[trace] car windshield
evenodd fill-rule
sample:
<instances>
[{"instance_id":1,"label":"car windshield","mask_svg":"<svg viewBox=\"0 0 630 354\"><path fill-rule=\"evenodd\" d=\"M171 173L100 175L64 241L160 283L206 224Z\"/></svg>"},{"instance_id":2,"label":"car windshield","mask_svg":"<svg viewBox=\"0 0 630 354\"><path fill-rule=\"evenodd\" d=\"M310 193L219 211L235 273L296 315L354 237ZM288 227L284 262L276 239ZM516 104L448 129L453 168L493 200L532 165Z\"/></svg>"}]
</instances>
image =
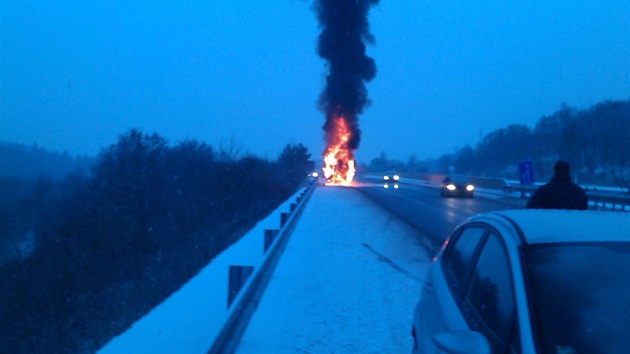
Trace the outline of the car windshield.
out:
<instances>
[{"instance_id":1,"label":"car windshield","mask_svg":"<svg viewBox=\"0 0 630 354\"><path fill-rule=\"evenodd\" d=\"M532 316L534 335L541 350L546 353L620 353L630 348L630 322L628 318L628 301L630 294L630 242L599 242L595 243L575 243L530 245L525 248L525 260L528 271L529 285L528 289L534 312Z\"/></svg>"},{"instance_id":2,"label":"car windshield","mask_svg":"<svg viewBox=\"0 0 630 354\"><path fill-rule=\"evenodd\" d=\"M448 177L445 181L448 183L465 184L469 183L469 181L467 177L457 176L453 176L455 177Z\"/></svg>"}]
</instances>

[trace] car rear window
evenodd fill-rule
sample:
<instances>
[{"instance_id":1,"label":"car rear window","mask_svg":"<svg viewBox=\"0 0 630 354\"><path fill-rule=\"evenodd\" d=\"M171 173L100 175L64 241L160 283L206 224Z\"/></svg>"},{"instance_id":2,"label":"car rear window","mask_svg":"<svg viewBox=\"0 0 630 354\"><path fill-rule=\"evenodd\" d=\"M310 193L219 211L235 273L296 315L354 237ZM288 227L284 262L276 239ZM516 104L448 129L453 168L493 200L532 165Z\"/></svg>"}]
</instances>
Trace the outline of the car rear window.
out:
<instances>
[{"instance_id":1,"label":"car rear window","mask_svg":"<svg viewBox=\"0 0 630 354\"><path fill-rule=\"evenodd\" d=\"M571 243L530 245L525 248L525 261L527 265L528 293L532 301L533 312L534 334L542 352L549 353L622 353L630 347L630 242L596 242L594 243Z\"/></svg>"}]
</instances>

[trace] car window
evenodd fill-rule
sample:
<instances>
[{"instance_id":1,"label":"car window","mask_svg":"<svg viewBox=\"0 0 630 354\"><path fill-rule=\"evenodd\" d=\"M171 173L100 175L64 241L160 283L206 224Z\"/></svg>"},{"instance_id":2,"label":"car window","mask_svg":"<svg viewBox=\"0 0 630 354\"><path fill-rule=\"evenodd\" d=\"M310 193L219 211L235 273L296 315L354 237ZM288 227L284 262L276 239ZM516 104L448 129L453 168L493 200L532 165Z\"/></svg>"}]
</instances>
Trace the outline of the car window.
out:
<instances>
[{"instance_id":1,"label":"car window","mask_svg":"<svg viewBox=\"0 0 630 354\"><path fill-rule=\"evenodd\" d=\"M585 242L580 243L540 244L527 246L524 251L529 283L528 289L534 305L533 312L535 336L542 352L556 352L563 350L578 353L626 353L630 347L630 313L629 309L630 289L630 242Z\"/></svg>"},{"instance_id":2,"label":"car window","mask_svg":"<svg viewBox=\"0 0 630 354\"><path fill-rule=\"evenodd\" d=\"M444 182L446 183L450 182L454 183L463 184L469 183L469 181L467 177L456 176L454 177L450 177L445 179Z\"/></svg>"},{"instance_id":3,"label":"car window","mask_svg":"<svg viewBox=\"0 0 630 354\"><path fill-rule=\"evenodd\" d=\"M466 287L470 272L472 268L473 257L476 249L486 231L485 229L478 227L469 227L462 230L460 234L455 239L450 251L445 259L445 268L448 271L451 285L451 291L463 298L463 292L460 290Z\"/></svg>"},{"instance_id":4,"label":"car window","mask_svg":"<svg viewBox=\"0 0 630 354\"><path fill-rule=\"evenodd\" d=\"M514 333L513 328L515 321L515 301L508 257L500 241L494 234L490 234L480 253L471 279L467 297L469 303L479 317L482 324L480 328L486 335L496 352L504 352L505 343L511 343L510 336Z\"/></svg>"}]
</instances>

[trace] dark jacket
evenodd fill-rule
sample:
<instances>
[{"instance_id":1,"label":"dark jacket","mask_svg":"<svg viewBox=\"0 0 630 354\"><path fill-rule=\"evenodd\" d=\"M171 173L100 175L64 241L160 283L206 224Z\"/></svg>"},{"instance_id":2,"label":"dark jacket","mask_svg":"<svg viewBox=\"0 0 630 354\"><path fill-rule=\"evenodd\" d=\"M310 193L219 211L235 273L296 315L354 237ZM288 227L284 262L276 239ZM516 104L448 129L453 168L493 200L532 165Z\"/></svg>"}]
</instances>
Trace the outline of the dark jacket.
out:
<instances>
[{"instance_id":1,"label":"dark jacket","mask_svg":"<svg viewBox=\"0 0 630 354\"><path fill-rule=\"evenodd\" d=\"M565 209L586 210L588 206L587 196L584 190L579 186L572 182L569 175L555 175L550 182L538 188L527 203L527 208L536 209Z\"/></svg>"}]
</instances>

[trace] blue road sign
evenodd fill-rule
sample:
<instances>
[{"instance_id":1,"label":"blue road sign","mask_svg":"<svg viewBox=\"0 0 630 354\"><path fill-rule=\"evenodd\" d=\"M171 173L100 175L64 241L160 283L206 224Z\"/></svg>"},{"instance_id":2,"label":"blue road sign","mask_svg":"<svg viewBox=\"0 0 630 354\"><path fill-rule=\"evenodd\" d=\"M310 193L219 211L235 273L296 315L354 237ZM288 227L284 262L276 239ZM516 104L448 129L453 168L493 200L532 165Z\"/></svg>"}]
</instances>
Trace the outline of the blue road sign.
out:
<instances>
[{"instance_id":1,"label":"blue road sign","mask_svg":"<svg viewBox=\"0 0 630 354\"><path fill-rule=\"evenodd\" d=\"M532 161L527 160L529 161L523 161L519 162L518 167L519 165L519 171L520 183L523 184L533 184L534 182L533 165Z\"/></svg>"}]
</instances>

